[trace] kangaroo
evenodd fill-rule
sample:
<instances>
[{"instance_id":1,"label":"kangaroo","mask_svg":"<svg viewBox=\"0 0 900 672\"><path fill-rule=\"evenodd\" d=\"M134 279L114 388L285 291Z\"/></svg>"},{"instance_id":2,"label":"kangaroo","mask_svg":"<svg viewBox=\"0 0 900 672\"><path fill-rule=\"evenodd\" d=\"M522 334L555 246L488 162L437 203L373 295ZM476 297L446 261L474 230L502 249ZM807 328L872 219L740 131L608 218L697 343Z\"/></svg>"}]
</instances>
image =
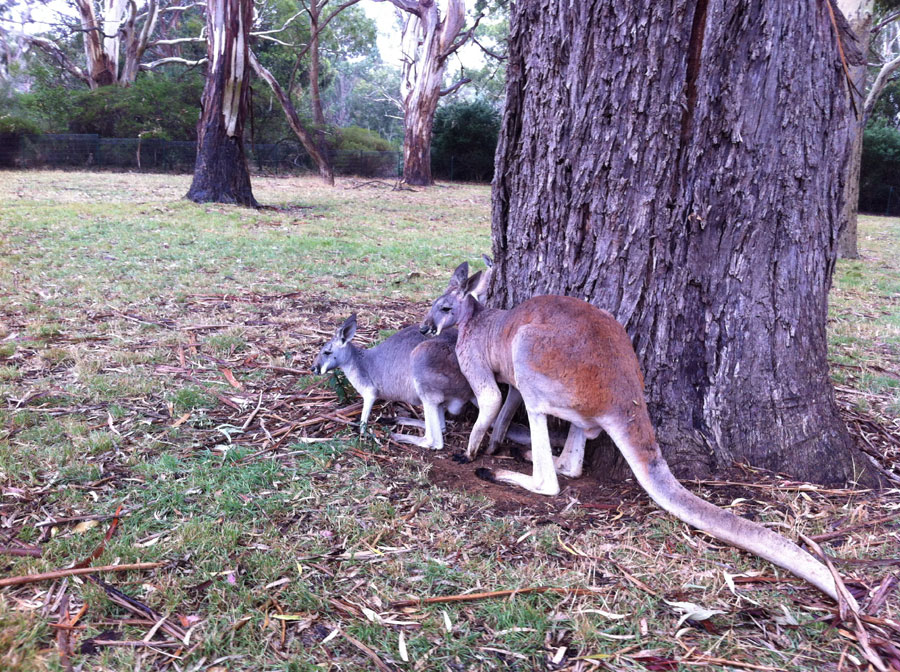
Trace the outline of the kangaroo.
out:
<instances>
[{"instance_id":1,"label":"kangaroo","mask_svg":"<svg viewBox=\"0 0 900 672\"><path fill-rule=\"evenodd\" d=\"M395 433L391 436L395 440L437 450L443 448L444 412L459 413L467 402L475 398L469 385L459 368L455 355L456 329L447 330L437 338L427 339L415 325L402 329L378 345L369 349L362 349L351 343L357 327L357 319L354 313L336 331L332 339L323 346L314 364L314 370L322 375L333 369L341 369L364 400L360 423L360 435L365 434L372 407L377 398L423 406L425 435L421 437ZM401 424L419 424L403 418Z\"/></svg>"},{"instance_id":2,"label":"kangaroo","mask_svg":"<svg viewBox=\"0 0 900 672\"><path fill-rule=\"evenodd\" d=\"M477 397L479 413L470 435L466 455L474 459L485 433L500 411L501 399L498 382L514 385L524 402L530 423L533 469L531 476L506 470L479 469L476 473L483 478L518 485L538 494L557 495L560 487L548 437L547 414L572 423L564 452L568 466L580 469L585 440L606 431L625 458L640 485L660 507L685 522L725 542L751 552L801 577L837 601L836 583L829 570L796 544L760 525L723 510L689 492L673 476L657 442L645 403L643 378L629 336L612 315L578 298L561 296L536 296L509 310L487 309L474 295L484 295L486 276L469 279L467 262L457 267L444 294L436 300L420 328L423 333L441 334L453 326L459 327L456 348L459 365Z\"/></svg>"}]
</instances>

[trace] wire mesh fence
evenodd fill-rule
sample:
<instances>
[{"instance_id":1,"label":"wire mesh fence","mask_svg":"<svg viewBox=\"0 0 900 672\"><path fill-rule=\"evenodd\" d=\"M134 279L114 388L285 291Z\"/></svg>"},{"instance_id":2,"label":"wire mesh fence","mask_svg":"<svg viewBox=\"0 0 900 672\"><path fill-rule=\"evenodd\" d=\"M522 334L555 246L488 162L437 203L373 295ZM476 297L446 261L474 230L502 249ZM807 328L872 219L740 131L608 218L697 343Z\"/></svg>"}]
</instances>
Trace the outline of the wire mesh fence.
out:
<instances>
[{"instance_id":1,"label":"wire mesh fence","mask_svg":"<svg viewBox=\"0 0 900 672\"><path fill-rule=\"evenodd\" d=\"M50 167L77 168L94 168L175 172L193 172L196 154L196 143L192 141L175 141L156 139L122 138L105 138L92 134L45 134L24 136L12 135L0 135L0 166L28 168ZM245 145L249 162L260 171L278 174L298 174L317 171L315 164L299 142L292 139L285 139L276 143L249 143ZM394 178L402 173L402 154L396 151L380 151L332 150L329 155L336 174L369 177Z\"/></svg>"}]
</instances>

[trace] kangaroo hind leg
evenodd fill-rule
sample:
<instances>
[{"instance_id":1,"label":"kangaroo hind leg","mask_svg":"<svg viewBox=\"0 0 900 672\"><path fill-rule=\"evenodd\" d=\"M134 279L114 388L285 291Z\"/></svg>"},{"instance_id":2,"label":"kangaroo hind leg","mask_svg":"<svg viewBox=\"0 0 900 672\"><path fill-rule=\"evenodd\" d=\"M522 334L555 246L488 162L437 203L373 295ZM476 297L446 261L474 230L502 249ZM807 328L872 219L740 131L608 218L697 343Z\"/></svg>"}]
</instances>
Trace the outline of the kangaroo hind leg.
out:
<instances>
[{"instance_id":1,"label":"kangaroo hind leg","mask_svg":"<svg viewBox=\"0 0 900 672\"><path fill-rule=\"evenodd\" d=\"M560 490L553 459L547 424L546 415L530 411L528 413L531 432L533 472L529 475L507 470L492 471L488 469L480 469L476 471L476 475L487 480L517 485L537 494L553 496L558 494Z\"/></svg>"}]
</instances>

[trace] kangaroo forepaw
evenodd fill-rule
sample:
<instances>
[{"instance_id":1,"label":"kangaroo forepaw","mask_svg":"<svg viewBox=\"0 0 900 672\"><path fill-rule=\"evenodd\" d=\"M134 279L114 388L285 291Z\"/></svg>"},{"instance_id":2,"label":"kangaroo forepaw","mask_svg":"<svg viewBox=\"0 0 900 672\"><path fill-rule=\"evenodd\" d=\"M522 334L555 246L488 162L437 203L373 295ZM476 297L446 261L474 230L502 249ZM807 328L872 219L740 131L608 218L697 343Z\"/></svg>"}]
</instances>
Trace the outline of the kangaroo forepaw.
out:
<instances>
[{"instance_id":1,"label":"kangaroo forepaw","mask_svg":"<svg viewBox=\"0 0 900 672\"><path fill-rule=\"evenodd\" d=\"M496 480L493 470L487 468L481 467L476 469L474 473L476 477L482 480L493 483L497 481Z\"/></svg>"},{"instance_id":2,"label":"kangaroo forepaw","mask_svg":"<svg viewBox=\"0 0 900 672\"><path fill-rule=\"evenodd\" d=\"M459 464L467 464L471 462L467 455L463 452L457 452L450 458L455 462Z\"/></svg>"}]
</instances>

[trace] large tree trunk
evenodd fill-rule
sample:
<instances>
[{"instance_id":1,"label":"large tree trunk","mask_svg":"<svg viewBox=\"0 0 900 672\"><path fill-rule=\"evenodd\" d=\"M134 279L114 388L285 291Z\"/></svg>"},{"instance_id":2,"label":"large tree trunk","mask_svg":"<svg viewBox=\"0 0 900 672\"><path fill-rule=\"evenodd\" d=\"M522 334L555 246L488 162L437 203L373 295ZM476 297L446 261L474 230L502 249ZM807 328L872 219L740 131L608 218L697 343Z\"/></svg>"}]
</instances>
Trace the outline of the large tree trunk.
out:
<instances>
[{"instance_id":1,"label":"large tree trunk","mask_svg":"<svg viewBox=\"0 0 900 672\"><path fill-rule=\"evenodd\" d=\"M391 0L394 5L406 11L402 36L403 61L401 71L401 93L404 110L404 155L403 182L424 187L433 183L430 162L430 152L434 117L440 97L458 88L459 84L442 91L447 58L471 37L472 31L460 36L465 20L465 5L463 0L448 0L445 15L442 20L436 0Z\"/></svg>"},{"instance_id":2,"label":"large tree trunk","mask_svg":"<svg viewBox=\"0 0 900 672\"><path fill-rule=\"evenodd\" d=\"M255 207L259 206L252 194L249 172L242 139L244 123L249 110L249 59L248 38L253 16L253 0L207 0L208 61L206 83L203 91L201 116L198 125L197 156L193 181L186 198L196 202L211 202L232 203Z\"/></svg>"},{"instance_id":3,"label":"large tree trunk","mask_svg":"<svg viewBox=\"0 0 900 672\"><path fill-rule=\"evenodd\" d=\"M823 483L845 482L860 474L868 464L854 447L838 412L827 372L825 322L853 123L833 26L825 2L784 3L779 0L688 0L576 3L519 0L512 16L506 104L493 192L494 304L510 306L539 293L578 295L614 313L630 332L645 374L651 413L669 463L683 477L706 477L740 461Z\"/></svg>"}]
</instances>

